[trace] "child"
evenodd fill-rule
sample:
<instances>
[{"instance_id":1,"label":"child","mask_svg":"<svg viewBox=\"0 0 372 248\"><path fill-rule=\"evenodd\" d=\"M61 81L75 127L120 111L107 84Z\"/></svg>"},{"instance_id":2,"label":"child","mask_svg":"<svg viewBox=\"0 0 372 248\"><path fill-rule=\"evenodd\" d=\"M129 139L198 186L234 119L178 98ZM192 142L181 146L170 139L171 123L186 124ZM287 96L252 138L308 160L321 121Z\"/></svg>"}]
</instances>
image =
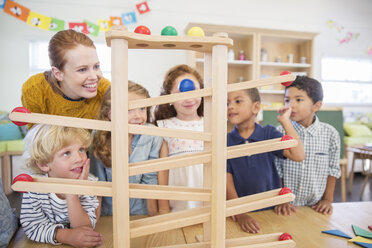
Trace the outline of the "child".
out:
<instances>
[{"instance_id":1,"label":"child","mask_svg":"<svg viewBox=\"0 0 372 248\"><path fill-rule=\"evenodd\" d=\"M20 217L20 221L26 235L30 239L37 242L55 244L63 243L71 245L75 247L93 247L101 244L102 240L101 234L94 231L95 224L99 217L99 199L95 196L47 193L38 193L28 192L23 195ZM94 178L88 177L89 167L89 159L87 158L86 149L90 144L91 140L91 136L89 132L83 129L46 125L35 125L28 133L25 138L26 144L26 149L24 155L26 159L26 165L35 173L42 174L46 177L61 178L84 180L94 180Z\"/></svg>"},{"instance_id":2,"label":"child","mask_svg":"<svg viewBox=\"0 0 372 248\"><path fill-rule=\"evenodd\" d=\"M98 177L100 181L112 181L111 158L111 132L103 131L97 131L94 136L92 154L91 172ZM135 135L128 133L129 155L129 163L138 162L158 158L160 148L162 144L162 137L157 136L139 135ZM145 199L130 198L130 215L156 215L158 211L157 206L157 201L152 199L145 200ZM128 110L128 123L130 124L151 126L152 124L149 123L150 109L145 107L137 109ZM148 91L141 85L128 81L129 101L150 98ZM157 172L142 174L129 177L129 182L139 184L157 184ZM98 119L102 120L111 121L111 95L109 89L105 95L103 101ZM103 197L102 208L101 215L112 215L112 197Z\"/></svg>"},{"instance_id":3,"label":"child","mask_svg":"<svg viewBox=\"0 0 372 248\"><path fill-rule=\"evenodd\" d=\"M0 247L7 247L11 239L18 228L18 219L15 215L12 210L9 202L3 190L3 185L0 179L0 224L1 222L0 229Z\"/></svg>"},{"instance_id":4,"label":"child","mask_svg":"<svg viewBox=\"0 0 372 248\"><path fill-rule=\"evenodd\" d=\"M155 118L159 127L190 130L195 131L203 131L203 100L200 98L194 98L175 102L168 104L159 105L155 111ZM164 185L198 187L203 187L203 164L198 164L185 167L162 171L159 172L158 176L159 184ZM162 88L161 95L167 95L173 93L179 93L178 84L184 79L189 79L193 81L196 89L203 88L203 80L197 71L186 65L179 65L170 69L166 75ZM161 157L179 155L203 151L203 142L196 140L187 140L169 137L165 137L161 151ZM159 213L166 213L170 211L177 211L202 206L202 202L190 201L175 201L159 200Z\"/></svg>"},{"instance_id":5,"label":"child","mask_svg":"<svg viewBox=\"0 0 372 248\"><path fill-rule=\"evenodd\" d=\"M51 70L31 76L23 85L21 98L23 106L32 112L37 113L77 117L84 118L93 119L97 116L102 99L104 94L110 85L110 83L107 79L103 78L95 47L91 39L85 34L71 30L63 30L55 34L49 42L49 58L51 65ZM33 124L28 125L29 129Z\"/></svg>"},{"instance_id":6,"label":"child","mask_svg":"<svg viewBox=\"0 0 372 248\"><path fill-rule=\"evenodd\" d=\"M284 107L279 112L278 121L282 124L287 134L291 136L298 141L298 146L287 150L280 150L232 159L227 160L227 199L229 200L270 190L281 187L281 182L274 163L274 156L283 157L283 156L296 161L302 161L305 157L302 144L298 136L290 121L291 107ZM236 127L227 135L227 145L230 146L256 142L271 139L282 137L282 134L276 130L273 126L267 126L263 127L255 122L255 118L260 109L260 97L257 88L250 89L232 92L228 94L228 120ZM234 216L232 220L237 220L243 230L247 232L256 233L260 231L260 227L256 220L244 213Z\"/></svg>"},{"instance_id":7,"label":"child","mask_svg":"<svg viewBox=\"0 0 372 248\"><path fill-rule=\"evenodd\" d=\"M317 80L304 76L298 76L291 85L286 87L284 99L285 105L292 108L291 120L293 125L304 144L306 155L306 159L301 162L296 162L278 159L277 164L278 172L284 182L284 186L291 188L296 197L292 205L288 204L279 205L275 209L276 213L286 215L295 210L295 206L311 206L316 211L325 214L331 214L334 190L336 179L340 177L339 156L340 158L340 138L336 129L330 125L319 121L318 117L314 114L322 107L323 93L322 86ZM279 131L283 132L283 128L279 127Z\"/></svg>"}]
</instances>

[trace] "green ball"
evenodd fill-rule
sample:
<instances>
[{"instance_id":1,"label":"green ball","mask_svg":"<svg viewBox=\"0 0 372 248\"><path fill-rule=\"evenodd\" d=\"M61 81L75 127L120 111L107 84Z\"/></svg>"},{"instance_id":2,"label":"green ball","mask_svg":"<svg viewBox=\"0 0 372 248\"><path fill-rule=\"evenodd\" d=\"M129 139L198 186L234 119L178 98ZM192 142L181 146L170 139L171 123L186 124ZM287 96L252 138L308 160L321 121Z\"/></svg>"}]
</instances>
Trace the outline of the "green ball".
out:
<instances>
[{"instance_id":1,"label":"green ball","mask_svg":"<svg viewBox=\"0 0 372 248\"><path fill-rule=\"evenodd\" d=\"M170 26L166 26L166 27L162 29L161 34L163 36L176 36L178 35L177 31L174 27Z\"/></svg>"}]
</instances>

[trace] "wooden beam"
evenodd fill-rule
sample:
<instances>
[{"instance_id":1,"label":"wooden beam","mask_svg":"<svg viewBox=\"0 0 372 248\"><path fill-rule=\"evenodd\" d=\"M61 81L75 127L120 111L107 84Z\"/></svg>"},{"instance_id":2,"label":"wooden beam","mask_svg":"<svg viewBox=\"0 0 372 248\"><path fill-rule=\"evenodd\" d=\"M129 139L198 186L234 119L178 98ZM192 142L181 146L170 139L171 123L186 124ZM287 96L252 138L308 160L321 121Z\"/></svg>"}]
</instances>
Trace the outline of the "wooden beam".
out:
<instances>
[{"instance_id":1,"label":"wooden beam","mask_svg":"<svg viewBox=\"0 0 372 248\"><path fill-rule=\"evenodd\" d=\"M92 129L98 130L111 131L111 123L107 121L80 118L64 116L53 115L34 113L29 113L13 112L9 114L9 118L13 121L20 121L30 123L36 123L53 125L73 127L77 128Z\"/></svg>"},{"instance_id":2,"label":"wooden beam","mask_svg":"<svg viewBox=\"0 0 372 248\"><path fill-rule=\"evenodd\" d=\"M287 74L289 75L276 76L268 78L254 80L237 83L231 84L229 84L228 88L228 92L238 91L240 90L252 88L260 87L262 86L276 84L289 81L293 81L296 79L296 75L292 74Z\"/></svg>"},{"instance_id":3,"label":"wooden beam","mask_svg":"<svg viewBox=\"0 0 372 248\"><path fill-rule=\"evenodd\" d=\"M129 164L129 174L130 176L147 173L157 171L165 170L187 166L197 164L206 163L211 161L211 152L198 152L198 153L182 155L162 158L133 163Z\"/></svg>"},{"instance_id":4,"label":"wooden beam","mask_svg":"<svg viewBox=\"0 0 372 248\"><path fill-rule=\"evenodd\" d=\"M227 208L226 213L226 217L243 213L250 212L255 210L262 209L267 207L274 206L285 203L293 201L295 199L295 195L291 193L287 193L289 194L279 195L263 199L249 202L241 203L241 201L233 202L229 203L229 205ZM241 200L240 198L237 199Z\"/></svg>"},{"instance_id":5,"label":"wooden beam","mask_svg":"<svg viewBox=\"0 0 372 248\"><path fill-rule=\"evenodd\" d=\"M111 87L111 123L112 127L111 144L112 170L112 185L113 195L112 199L113 205L113 231L114 247L130 247L130 236L129 238L130 227L129 223L130 219L129 198L129 186L128 163L129 159L128 150L128 134L129 130L128 123L128 48L128 41L124 39L114 39L110 41L112 47L111 52L111 61L112 69L111 76L112 80ZM122 32L126 32L126 27L122 26L118 27L112 27L113 31Z\"/></svg>"},{"instance_id":6,"label":"wooden beam","mask_svg":"<svg viewBox=\"0 0 372 248\"><path fill-rule=\"evenodd\" d=\"M140 134L153 136L174 137L183 139L200 140L207 141L211 141L211 134L206 132L202 132L185 130L174 129L149 126L139 125L130 124L129 127L129 132L135 134Z\"/></svg>"},{"instance_id":7,"label":"wooden beam","mask_svg":"<svg viewBox=\"0 0 372 248\"><path fill-rule=\"evenodd\" d=\"M213 95L212 94L212 89L210 88L205 88L203 89L195 90L187 92L175 93L173 94L160 96L149 98L137 100L129 101L129 109L134 109L143 107L147 107L157 105L165 104L192 98L204 97Z\"/></svg>"},{"instance_id":8,"label":"wooden beam","mask_svg":"<svg viewBox=\"0 0 372 248\"><path fill-rule=\"evenodd\" d=\"M168 214L155 216L137 220L131 221L130 228L130 237L133 238L150 234L160 232L191 225L200 223L208 221L210 216L210 207L201 207L182 211L174 212Z\"/></svg>"},{"instance_id":9,"label":"wooden beam","mask_svg":"<svg viewBox=\"0 0 372 248\"><path fill-rule=\"evenodd\" d=\"M133 163L129 164L129 175L134 175L176 168L192 165L194 164L207 163L211 162L212 157L211 152L198 152L200 153L188 154L179 156L175 156L151 160ZM295 140L280 141L280 137L276 139L274 139L251 143L234 146L227 147L227 159L229 159L244 156L249 156L265 152L293 147L297 145L297 141Z\"/></svg>"},{"instance_id":10,"label":"wooden beam","mask_svg":"<svg viewBox=\"0 0 372 248\"><path fill-rule=\"evenodd\" d=\"M163 215L151 217L133 221L131 223L131 238L133 238L150 234L187 226L196 224L203 223L209 220L211 213L211 207L209 206L186 210ZM295 198L293 194L278 195L279 189L270 191L261 193L259 196L253 195L226 201L226 211L223 215L223 218L238 214L252 211L276 205L291 201Z\"/></svg>"},{"instance_id":11,"label":"wooden beam","mask_svg":"<svg viewBox=\"0 0 372 248\"><path fill-rule=\"evenodd\" d=\"M221 45L214 45L212 51L212 86L213 90L212 103L212 141L211 145L212 159L212 200L210 205L211 213L210 220L211 224L211 247L218 248L225 248L225 240L226 220L224 216L226 209L226 157L227 129L227 125L226 121L227 113L227 109L226 105L227 99L227 85L228 77L227 54L227 46ZM215 33L212 37L222 37L227 38L227 33Z\"/></svg>"},{"instance_id":12,"label":"wooden beam","mask_svg":"<svg viewBox=\"0 0 372 248\"><path fill-rule=\"evenodd\" d=\"M235 247L233 248L242 247L251 247L249 248L256 247L286 247L288 248L295 247L296 243L292 240L279 241L279 237L284 233L274 233L270 234L267 234L236 238L226 239L225 243L227 247ZM208 241L206 242L195 243L187 244L183 244L168 246L162 246L157 248L210 248L210 242Z\"/></svg>"},{"instance_id":13,"label":"wooden beam","mask_svg":"<svg viewBox=\"0 0 372 248\"><path fill-rule=\"evenodd\" d=\"M90 195L107 196L112 196L112 182L80 180L56 178L44 177L33 177L34 182L29 182L19 181L12 185L12 188L17 191L44 193L55 192L53 193L68 194ZM129 184L129 197L134 198L157 199L180 200L205 201L210 201L211 190L209 189L192 188L172 186L153 185L139 184Z\"/></svg>"},{"instance_id":14,"label":"wooden beam","mask_svg":"<svg viewBox=\"0 0 372 248\"><path fill-rule=\"evenodd\" d=\"M179 36L170 36L148 35L144 35L131 32L127 31L116 30L111 29L111 30L106 32L106 41L109 47L111 45L111 39L126 39L128 42L128 47L131 49L176 49L189 50L201 52L211 52L214 45L223 45L228 47L232 47L233 43L232 39L221 37L201 37Z\"/></svg>"},{"instance_id":15,"label":"wooden beam","mask_svg":"<svg viewBox=\"0 0 372 248\"><path fill-rule=\"evenodd\" d=\"M177 200L202 201L210 201L211 197L211 190L209 189L196 188L184 187L171 186L157 185L135 184L130 184L130 198L157 199Z\"/></svg>"},{"instance_id":16,"label":"wooden beam","mask_svg":"<svg viewBox=\"0 0 372 248\"><path fill-rule=\"evenodd\" d=\"M29 113L13 112L9 114L10 119L14 121L21 121L31 123L38 123L71 127L89 129L108 131L111 131L111 122L107 121L89 119L70 117L43 114L35 113ZM129 133L138 134L157 136L172 137L176 137L186 139L209 141L211 141L211 134L209 133L193 131L164 128L148 126L140 125L129 124Z\"/></svg>"},{"instance_id":17,"label":"wooden beam","mask_svg":"<svg viewBox=\"0 0 372 248\"><path fill-rule=\"evenodd\" d=\"M250 156L256 154L268 152L282 149L294 147L298 145L298 144L297 140L293 139L292 140L280 141L281 140L270 142L263 142L265 143L256 142L248 144L244 144L240 145L232 146L228 148L227 155L228 159L245 156Z\"/></svg>"}]
</instances>

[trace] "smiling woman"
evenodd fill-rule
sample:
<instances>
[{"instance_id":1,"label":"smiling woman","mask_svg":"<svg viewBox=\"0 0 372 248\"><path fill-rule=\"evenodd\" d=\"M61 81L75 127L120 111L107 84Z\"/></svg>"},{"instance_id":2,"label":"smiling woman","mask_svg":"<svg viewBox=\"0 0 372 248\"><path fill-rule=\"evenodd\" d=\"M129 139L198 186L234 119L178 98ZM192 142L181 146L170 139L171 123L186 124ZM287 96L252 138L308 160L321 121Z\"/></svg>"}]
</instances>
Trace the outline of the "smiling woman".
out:
<instances>
[{"instance_id":1,"label":"smiling woman","mask_svg":"<svg viewBox=\"0 0 372 248\"><path fill-rule=\"evenodd\" d=\"M102 99L104 94L110 85L110 82L102 76L100 65L95 46L90 38L84 34L71 30L66 30L56 33L49 42L48 51L51 70L31 76L23 85L22 90L22 105L34 113L40 113L93 119L97 116ZM29 123L29 128L33 125Z\"/></svg>"}]
</instances>

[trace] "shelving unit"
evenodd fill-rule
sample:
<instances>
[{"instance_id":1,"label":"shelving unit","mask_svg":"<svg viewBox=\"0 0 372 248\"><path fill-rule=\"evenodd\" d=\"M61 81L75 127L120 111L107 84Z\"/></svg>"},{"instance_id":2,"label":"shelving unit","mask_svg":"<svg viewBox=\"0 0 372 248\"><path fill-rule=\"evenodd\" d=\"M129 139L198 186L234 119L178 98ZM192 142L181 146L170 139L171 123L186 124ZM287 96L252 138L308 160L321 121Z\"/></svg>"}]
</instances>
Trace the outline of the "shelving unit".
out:
<instances>
[{"instance_id":1,"label":"shelving unit","mask_svg":"<svg viewBox=\"0 0 372 248\"><path fill-rule=\"evenodd\" d=\"M191 27L197 26L202 28L207 36L217 32L226 32L234 42L233 48L235 55L235 61L228 60L228 83L232 83L276 76L280 75L281 72L285 70L291 71L293 74L313 76L313 52L314 40L316 33L279 30L266 29L245 27L196 23L189 23L185 29L186 34ZM263 107L271 107L283 102L284 87L281 85L272 85L259 88L260 91ZM188 65L195 67L203 76L203 64L204 62L202 53L189 52L188 61ZM237 60L240 49L244 51L246 60ZM261 49L265 49L267 53L267 61L262 61L261 55ZM292 61L288 60L288 54L293 54ZM302 56L306 61L301 61Z\"/></svg>"}]
</instances>

